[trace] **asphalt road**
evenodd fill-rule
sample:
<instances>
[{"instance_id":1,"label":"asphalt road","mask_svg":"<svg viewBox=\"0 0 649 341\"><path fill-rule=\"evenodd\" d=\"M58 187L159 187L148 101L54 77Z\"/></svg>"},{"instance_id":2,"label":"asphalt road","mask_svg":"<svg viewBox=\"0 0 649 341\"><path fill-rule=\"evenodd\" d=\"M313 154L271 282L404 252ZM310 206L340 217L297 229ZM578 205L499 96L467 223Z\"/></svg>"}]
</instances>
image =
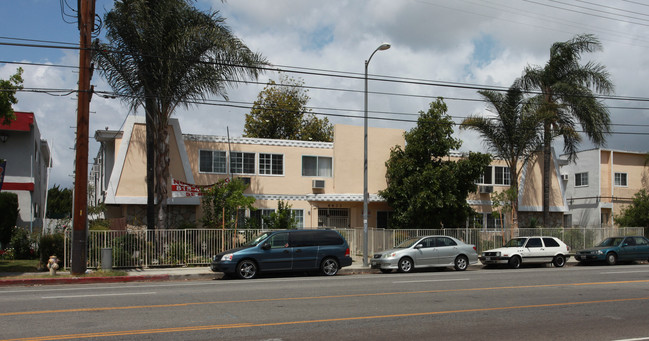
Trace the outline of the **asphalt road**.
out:
<instances>
[{"instance_id":1,"label":"asphalt road","mask_svg":"<svg viewBox=\"0 0 649 341\"><path fill-rule=\"evenodd\" d=\"M132 340L424 340L649 340L647 313L649 309L649 264L639 263L631 265L609 266L530 267L516 270L473 267L463 273L451 270L397 274L341 275L333 277L303 276L277 276L248 280L205 280L151 283L129 283L43 286L39 287L6 287L0 289L0 339L69 340L79 339Z\"/></svg>"}]
</instances>

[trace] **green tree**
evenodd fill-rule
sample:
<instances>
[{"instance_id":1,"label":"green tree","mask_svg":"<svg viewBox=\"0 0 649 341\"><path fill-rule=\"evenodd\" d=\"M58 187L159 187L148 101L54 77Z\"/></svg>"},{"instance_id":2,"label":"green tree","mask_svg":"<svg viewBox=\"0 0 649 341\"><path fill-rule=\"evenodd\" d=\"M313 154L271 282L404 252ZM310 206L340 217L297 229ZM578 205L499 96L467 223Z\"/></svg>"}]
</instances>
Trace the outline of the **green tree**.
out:
<instances>
[{"instance_id":1,"label":"green tree","mask_svg":"<svg viewBox=\"0 0 649 341\"><path fill-rule=\"evenodd\" d=\"M469 193L476 190L475 181L490 163L491 158L488 154L470 153L468 157L454 161L449 159L450 151L460 149L461 141L452 137L454 124L447 112L447 107L442 99L437 99L426 112L421 111L416 127L405 133L405 147L397 146L392 148L390 157L386 163L387 189L378 192L390 205L394 210L392 221L396 228L422 228L420 229L464 226L467 219L473 212L466 200Z\"/></svg>"},{"instance_id":2,"label":"green tree","mask_svg":"<svg viewBox=\"0 0 649 341\"><path fill-rule=\"evenodd\" d=\"M303 87L303 82L283 75L279 84L271 80L259 94L257 99L254 103L250 113L246 115L246 119L244 127L244 137L280 139L323 141L333 141L333 128L327 118L319 119L306 106L309 99L307 92Z\"/></svg>"},{"instance_id":3,"label":"green tree","mask_svg":"<svg viewBox=\"0 0 649 341\"><path fill-rule=\"evenodd\" d=\"M17 194L8 192L0 192L0 212L2 212L0 215L0 247L5 248L11 240L17 220L19 211Z\"/></svg>"},{"instance_id":4,"label":"green tree","mask_svg":"<svg viewBox=\"0 0 649 341\"><path fill-rule=\"evenodd\" d=\"M202 198L201 196L203 214L202 221L204 227L209 228L218 228L222 227L225 220L225 228L234 228L235 224L242 226L244 222L237 222L236 218L239 209L253 209L254 198L243 194L248 185L238 178L235 178L231 181L224 179L220 180L212 186L202 189Z\"/></svg>"},{"instance_id":5,"label":"green tree","mask_svg":"<svg viewBox=\"0 0 649 341\"><path fill-rule=\"evenodd\" d=\"M72 209L72 190L68 188L61 189L56 183L53 187L48 190L47 204L47 208L46 217L52 219L59 219L70 218Z\"/></svg>"},{"instance_id":6,"label":"green tree","mask_svg":"<svg viewBox=\"0 0 649 341\"><path fill-rule=\"evenodd\" d=\"M617 225L625 227L645 227L645 229L649 228L649 193L644 188L642 190L636 193L631 204L623 210L618 216L614 217L614 220Z\"/></svg>"},{"instance_id":7,"label":"green tree","mask_svg":"<svg viewBox=\"0 0 649 341\"><path fill-rule=\"evenodd\" d=\"M268 229L295 229L297 225L293 211L291 210L292 206L285 202L279 199L277 211L273 212L268 216L264 216L263 218L265 225Z\"/></svg>"},{"instance_id":8,"label":"green tree","mask_svg":"<svg viewBox=\"0 0 649 341\"><path fill-rule=\"evenodd\" d=\"M114 90L135 110L144 106L147 129L147 223L149 228L167 228L167 189L169 174L168 120L178 106L187 107L196 100L204 99L211 93L227 98L226 87L249 77L256 79L261 67L268 64L260 54L254 53L239 39L234 36L218 12L202 12L193 7L190 0L121 0L115 2L113 9L106 14L104 21L108 43L95 42L95 60L100 71ZM156 204L154 212L154 195Z\"/></svg>"},{"instance_id":9,"label":"green tree","mask_svg":"<svg viewBox=\"0 0 649 341\"><path fill-rule=\"evenodd\" d=\"M15 96L17 91L23 89L23 79L22 77L23 69L18 67L16 74L10 76L9 80L4 80L0 79L0 125L7 125L16 119L12 105L18 104L18 100Z\"/></svg>"},{"instance_id":10,"label":"green tree","mask_svg":"<svg viewBox=\"0 0 649 341\"><path fill-rule=\"evenodd\" d=\"M542 143L540 132L543 122L543 116L537 111L533 101L527 101L517 81L504 93L489 90L477 91L495 111L496 117L489 117L472 115L463 120L461 129L469 129L477 131L482 137L490 152L504 160L510 171L511 190L507 196L511 200L512 224L513 229L518 227L518 193L520 173L524 167L535 155Z\"/></svg>"},{"instance_id":11,"label":"green tree","mask_svg":"<svg viewBox=\"0 0 649 341\"><path fill-rule=\"evenodd\" d=\"M591 34L579 35L568 41L554 43L550 50L550 60L543 66L527 66L521 79L522 89L529 91L538 91L539 112L545 117L543 127L543 221L545 226L549 224L551 144L554 137L563 135L564 143L564 150L573 160L581 137L578 131L577 123L596 146L604 145L606 137L610 130L610 119L608 110L601 100L597 99L596 94L610 94L613 90L613 85L604 65L592 62L581 65L580 60L583 53L601 50L602 46L597 38Z\"/></svg>"}]
</instances>

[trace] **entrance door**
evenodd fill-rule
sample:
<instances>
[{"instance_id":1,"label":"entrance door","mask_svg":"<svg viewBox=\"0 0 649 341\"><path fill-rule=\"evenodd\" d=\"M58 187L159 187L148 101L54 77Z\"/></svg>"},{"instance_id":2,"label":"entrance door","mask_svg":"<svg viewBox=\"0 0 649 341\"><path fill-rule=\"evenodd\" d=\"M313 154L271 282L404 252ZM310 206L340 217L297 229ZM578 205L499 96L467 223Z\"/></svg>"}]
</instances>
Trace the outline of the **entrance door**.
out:
<instances>
[{"instance_id":1,"label":"entrance door","mask_svg":"<svg viewBox=\"0 0 649 341\"><path fill-rule=\"evenodd\" d=\"M332 228L336 228L345 229L350 227L349 220L349 208L318 208L318 227Z\"/></svg>"}]
</instances>

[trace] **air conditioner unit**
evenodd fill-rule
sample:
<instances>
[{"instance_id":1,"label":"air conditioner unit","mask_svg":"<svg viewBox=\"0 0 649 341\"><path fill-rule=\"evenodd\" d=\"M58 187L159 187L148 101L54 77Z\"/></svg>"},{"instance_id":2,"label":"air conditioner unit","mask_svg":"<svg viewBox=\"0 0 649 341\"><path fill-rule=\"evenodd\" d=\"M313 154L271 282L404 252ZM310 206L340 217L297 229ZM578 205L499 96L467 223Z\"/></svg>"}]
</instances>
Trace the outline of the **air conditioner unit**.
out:
<instances>
[{"instance_id":1,"label":"air conditioner unit","mask_svg":"<svg viewBox=\"0 0 649 341\"><path fill-rule=\"evenodd\" d=\"M312 180L312 188L315 189L324 189L325 185L325 180Z\"/></svg>"},{"instance_id":2,"label":"air conditioner unit","mask_svg":"<svg viewBox=\"0 0 649 341\"><path fill-rule=\"evenodd\" d=\"M568 181L569 177L569 175L567 174L561 174L561 176L562 180L567 181Z\"/></svg>"},{"instance_id":3,"label":"air conditioner unit","mask_svg":"<svg viewBox=\"0 0 649 341\"><path fill-rule=\"evenodd\" d=\"M482 193L492 193L493 191L493 186L479 186L479 192Z\"/></svg>"},{"instance_id":4,"label":"air conditioner unit","mask_svg":"<svg viewBox=\"0 0 649 341\"><path fill-rule=\"evenodd\" d=\"M249 177L239 177L239 178L245 185L250 186L251 182L251 178Z\"/></svg>"}]
</instances>

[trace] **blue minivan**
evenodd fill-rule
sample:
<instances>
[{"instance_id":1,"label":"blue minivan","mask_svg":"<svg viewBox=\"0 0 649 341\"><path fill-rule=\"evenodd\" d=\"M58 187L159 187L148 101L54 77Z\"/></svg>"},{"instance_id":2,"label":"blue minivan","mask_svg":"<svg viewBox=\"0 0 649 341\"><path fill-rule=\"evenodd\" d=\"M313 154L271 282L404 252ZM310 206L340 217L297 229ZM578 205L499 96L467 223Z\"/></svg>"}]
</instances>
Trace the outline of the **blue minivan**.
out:
<instances>
[{"instance_id":1,"label":"blue minivan","mask_svg":"<svg viewBox=\"0 0 649 341\"><path fill-rule=\"evenodd\" d=\"M226 275L230 276L234 275L243 279L251 279L255 277L261 272L282 272L319 270L323 275L330 276L336 275L339 269L352 264L348 242L335 230L275 230L264 232L239 248L231 249L213 256L211 266L211 270L215 272L222 272Z\"/></svg>"}]
</instances>

